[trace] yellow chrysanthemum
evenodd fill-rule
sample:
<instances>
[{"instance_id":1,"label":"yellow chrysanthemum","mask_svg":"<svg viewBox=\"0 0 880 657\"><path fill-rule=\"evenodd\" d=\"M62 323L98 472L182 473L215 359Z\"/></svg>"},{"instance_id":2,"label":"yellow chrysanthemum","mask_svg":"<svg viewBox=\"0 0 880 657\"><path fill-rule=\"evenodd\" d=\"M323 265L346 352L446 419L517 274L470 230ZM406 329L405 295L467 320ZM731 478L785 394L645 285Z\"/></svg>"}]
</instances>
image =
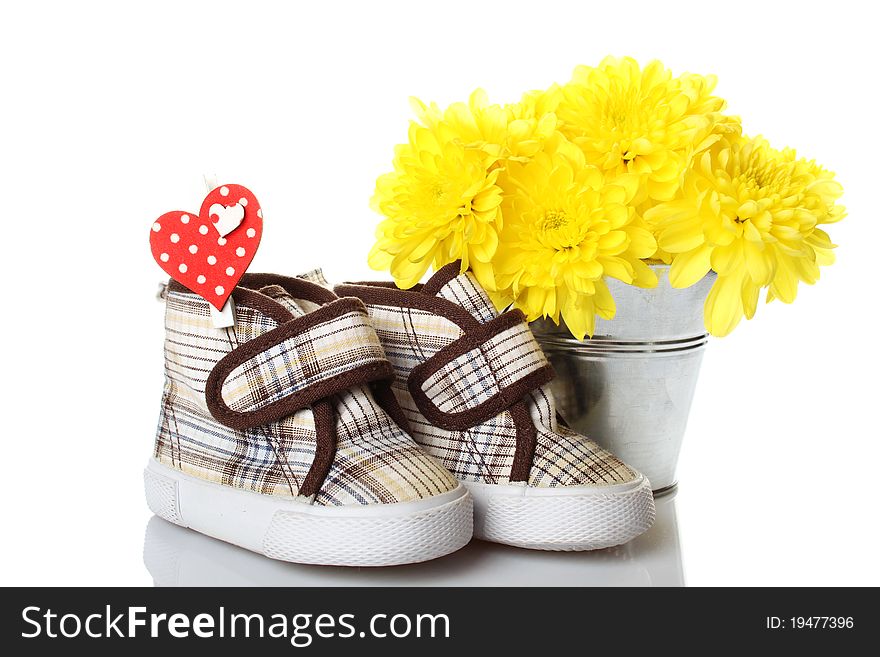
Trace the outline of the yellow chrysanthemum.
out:
<instances>
[{"instance_id":1,"label":"yellow chrysanthemum","mask_svg":"<svg viewBox=\"0 0 880 657\"><path fill-rule=\"evenodd\" d=\"M431 129L411 123L408 143L396 147L394 171L378 178L372 206L386 217L377 228L377 241L367 259L372 268L389 270L400 288L409 288L416 284L432 263L436 268L461 258L463 270L470 267L477 271L486 270L497 246L501 220L502 189L496 184L499 169L489 170L496 159L482 150L469 148L456 140L442 142Z\"/></svg>"},{"instance_id":2,"label":"yellow chrysanthemum","mask_svg":"<svg viewBox=\"0 0 880 657\"><path fill-rule=\"evenodd\" d=\"M843 191L832 173L805 159L797 159L794 150L776 151L762 138L725 138L702 155L697 165L688 173L678 199L649 210L644 218L655 227L660 248L673 254L670 281L674 287L687 287L703 277L711 268L719 275L706 301L704 312L706 328L715 336L729 335L744 315L749 319L753 318L761 288L768 287L767 301L777 298L787 303L794 301L799 281L811 284L819 279L819 266L834 263L833 244L820 225L837 222L845 216L844 207L834 204Z\"/></svg>"},{"instance_id":3,"label":"yellow chrysanthemum","mask_svg":"<svg viewBox=\"0 0 880 657\"><path fill-rule=\"evenodd\" d=\"M489 103L485 90L477 89L471 94L468 103L453 103L444 112L433 102L429 107L416 98L410 99L413 109L422 124L432 130L441 142L457 141L470 148L481 149L501 163L508 159L524 161L539 151L544 140L553 134L556 129L557 120L554 115L545 113L538 117L532 107L515 104L504 106Z\"/></svg>"},{"instance_id":4,"label":"yellow chrysanthemum","mask_svg":"<svg viewBox=\"0 0 880 657\"><path fill-rule=\"evenodd\" d=\"M634 59L608 57L597 67L578 66L571 81L560 88L558 102L550 106L560 121L560 130L583 150L588 163L597 166L610 177L625 173L638 174L642 179L642 190L637 202L671 200L678 189L683 175L695 156L709 147L723 134L740 132L739 118L722 115L725 100L712 95L716 82L715 77L687 74L676 77L658 61L651 62L643 70Z\"/></svg>"},{"instance_id":5,"label":"yellow chrysanthemum","mask_svg":"<svg viewBox=\"0 0 880 657\"><path fill-rule=\"evenodd\" d=\"M543 119L546 115L551 114L555 116L557 108L562 98L562 88L557 84L553 84L549 88L540 90L534 90L524 93L521 98L520 102L513 105L520 112L527 116ZM560 124L557 119L557 126Z\"/></svg>"},{"instance_id":6,"label":"yellow chrysanthemum","mask_svg":"<svg viewBox=\"0 0 880 657\"><path fill-rule=\"evenodd\" d=\"M656 285L656 276L640 259L652 254L657 245L650 232L635 224L635 212L631 202L637 192L638 177L624 176L614 183L608 182L598 168L585 164L581 150L562 140L525 163L511 162L501 178L506 192L503 204L505 224L500 245L493 261L495 280L503 296L525 312L529 320L548 316L558 323L561 317L578 340L594 331L596 315L606 319L614 316L615 305L604 279L606 275L644 286Z\"/></svg>"}]
</instances>

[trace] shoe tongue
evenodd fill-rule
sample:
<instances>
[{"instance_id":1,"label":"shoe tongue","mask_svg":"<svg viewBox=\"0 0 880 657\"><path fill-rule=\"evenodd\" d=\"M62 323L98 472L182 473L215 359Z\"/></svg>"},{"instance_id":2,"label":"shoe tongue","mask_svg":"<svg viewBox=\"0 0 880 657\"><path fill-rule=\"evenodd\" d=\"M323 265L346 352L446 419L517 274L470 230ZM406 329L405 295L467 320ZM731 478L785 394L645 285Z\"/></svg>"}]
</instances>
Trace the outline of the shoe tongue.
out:
<instances>
[{"instance_id":1,"label":"shoe tongue","mask_svg":"<svg viewBox=\"0 0 880 657\"><path fill-rule=\"evenodd\" d=\"M269 285L260 289L259 292L271 298L281 305L295 316L299 317L308 314L281 285Z\"/></svg>"},{"instance_id":2,"label":"shoe tongue","mask_svg":"<svg viewBox=\"0 0 880 657\"><path fill-rule=\"evenodd\" d=\"M488 295L470 272L459 273L459 263L453 263L438 270L425 285L422 290L424 293L440 297L452 302L461 307L475 317L480 323L485 323L497 317L498 313Z\"/></svg>"}]
</instances>

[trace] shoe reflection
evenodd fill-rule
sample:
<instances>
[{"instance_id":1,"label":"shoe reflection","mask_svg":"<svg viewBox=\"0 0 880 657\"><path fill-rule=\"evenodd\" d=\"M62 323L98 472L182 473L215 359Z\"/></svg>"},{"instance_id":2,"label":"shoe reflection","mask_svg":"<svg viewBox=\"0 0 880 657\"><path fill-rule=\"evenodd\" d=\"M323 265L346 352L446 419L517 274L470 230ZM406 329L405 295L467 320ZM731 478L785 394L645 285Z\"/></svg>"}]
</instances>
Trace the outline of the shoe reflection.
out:
<instances>
[{"instance_id":1,"label":"shoe reflection","mask_svg":"<svg viewBox=\"0 0 880 657\"><path fill-rule=\"evenodd\" d=\"M656 499L657 521L649 531L625 545L592 552L549 552L528 550L475 540L458 552L429 562L385 568L354 568L300 565L273 560L154 517L147 524L144 549L144 562L156 586L550 586L684 586L684 576L674 490Z\"/></svg>"}]
</instances>

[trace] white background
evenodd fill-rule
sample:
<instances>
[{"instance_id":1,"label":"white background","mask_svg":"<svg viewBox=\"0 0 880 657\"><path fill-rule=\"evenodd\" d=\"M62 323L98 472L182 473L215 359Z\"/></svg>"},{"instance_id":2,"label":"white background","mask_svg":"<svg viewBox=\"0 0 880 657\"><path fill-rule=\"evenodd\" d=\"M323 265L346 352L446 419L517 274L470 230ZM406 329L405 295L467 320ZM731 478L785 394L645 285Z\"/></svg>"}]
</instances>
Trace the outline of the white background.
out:
<instances>
[{"instance_id":1,"label":"white background","mask_svg":"<svg viewBox=\"0 0 880 657\"><path fill-rule=\"evenodd\" d=\"M150 256L147 236L151 221L169 209L199 209L203 172L250 187L261 201L266 220L262 246L251 271L299 272L320 264L333 279L369 277L365 261L377 218L367 206L375 178L389 166L393 145L406 137L409 95L446 104L483 85L496 102L516 101L521 91L566 80L576 63L596 63L607 53L660 59L674 70L718 74L718 90L751 134L762 133L779 146L790 145L839 173L850 217L831 229L839 260L814 288L802 287L796 304L760 307L757 318L709 345L679 468L678 522L686 582L691 585L878 585L877 385L878 205L877 39L867 2L711 3L471 2L423 3L142 2L136 9L129 3L4 3L0 20L0 184L2 188L3 347L2 584L152 584L141 555L149 513L143 501L141 471L151 451L162 383L162 307L152 299L162 274ZM572 571L601 557L576 554ZM443 566L434 566L434 582L443 583Z\"/></svg>"}]
</instances>

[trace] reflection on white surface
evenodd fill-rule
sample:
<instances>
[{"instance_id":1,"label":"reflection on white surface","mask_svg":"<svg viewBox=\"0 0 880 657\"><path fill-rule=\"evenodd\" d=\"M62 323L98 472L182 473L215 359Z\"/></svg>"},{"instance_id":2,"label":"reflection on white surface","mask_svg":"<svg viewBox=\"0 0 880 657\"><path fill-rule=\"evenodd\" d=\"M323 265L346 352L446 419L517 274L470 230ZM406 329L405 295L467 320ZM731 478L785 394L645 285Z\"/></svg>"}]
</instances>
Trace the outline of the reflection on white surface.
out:
<instances>
[{"instance_id":1,"label":"reflection on white surface","mask_svg":"<svg viewBox=\"0 0 880 657\"><path fill-rule=\"evenodd\" d=\"M154 516L147 525L144 549L144 562L156 586L518 586L684 586L684 579L679 532L675 507L675 490L656 499L657 521L650 531L625 545L593 552L548 552L528 550L474 540L456 553L425 563L383 568L352 568L299 565L277 561L172 524Z\"/></svg>"}]
</instances>

